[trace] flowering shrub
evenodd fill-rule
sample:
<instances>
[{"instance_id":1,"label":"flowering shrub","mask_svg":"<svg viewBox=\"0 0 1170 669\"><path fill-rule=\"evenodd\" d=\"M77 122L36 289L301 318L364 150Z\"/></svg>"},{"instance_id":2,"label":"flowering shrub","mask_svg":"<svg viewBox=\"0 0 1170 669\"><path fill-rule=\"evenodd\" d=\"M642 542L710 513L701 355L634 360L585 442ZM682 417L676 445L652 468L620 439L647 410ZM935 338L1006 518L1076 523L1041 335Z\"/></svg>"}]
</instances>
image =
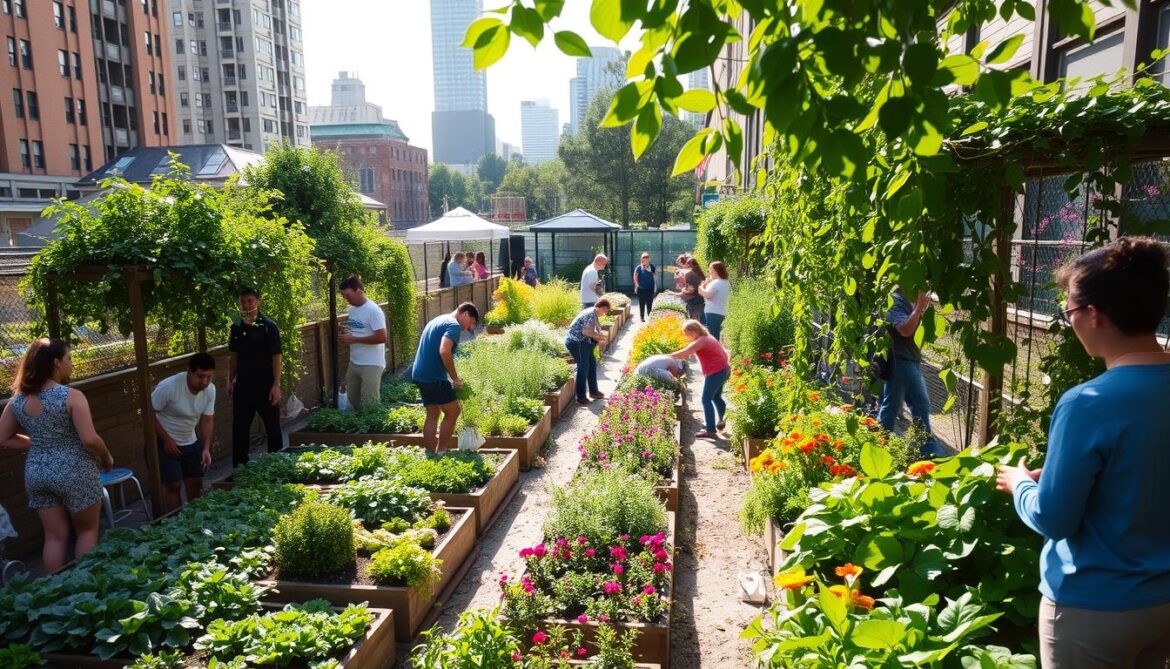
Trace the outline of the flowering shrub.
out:
<instances>
[{"instance_id":1,"label":"flowering shrub","mask_svg":"<svg viewBox=\"0 0 1170 669\"><path fill-rule=\"evenodd\" d=\"M674 437L675 412L671 396L649 387L613 396L601 414L597 428L586 437L578 447L585 466L607 470L614 467L635 473L652 482L671 477L673 466L679 455L679 446Z\"/></svg>"},{"instance_id":2,"label":"flowering shrub","mask_svg":"<svg viewBox=\"0 0 1170 669\"><path fill-rule=\"evenodd\" d=\"M628 373L636 367L640 362L653 355L675 352L687 346L689 341L684 334L682 328L684 318L671 312L658 318L653 318L635 334L630 357L623 373Z\"/></svg>"},{"instance_id":3,"label":"flowering shrub","mask_svg":"<svg viewBox=\"0 0 1170 669\"><path fill-rule=\"evenodd\" d=\"M493 293L494 306L484 317L484 325L502 326L521 323L532 317L532 300L535 292L533 288L523 282L504 277L500 279L499 285Z\"/></svg>"},{"instance_id":4,"label":"flowering shrub","mask_svg":"<svg viewBox=\"0 0 1170 669\"><path fill-rule=\"evenodd\" d=\"M507 329L504 335L505 346L510 350L533 350L552 357L563 358L565 353L565 335L563 331L558 332L546 323L533 319Z\"/></svg>"},{"instance_id":5,"label":"flowering shrub","mask_svg":"<svg viewBox=\"0 0 1170 669\"><path fill-rule=\"evenodd\" d=\"M861 454L866 446L880 447L888 453L895 468L904 468L920 448L914 432L900 437L887 433L870 417L856 414L851 407L832 407L807 414L793 414L780 419L779 426L783 431L769 448L748 463L753 476L752 486L746 496L742 520L746 530L758 533L769 516L783 524L796 518L810 503L810 490L825 482L850 478L858 474Z\"/></svg>"},{"instance_id":6,"label":"flowering shrub","mask_svg":"<svg viewBox=\"0 0 1170 669\"><path fill-rule=\"evenodd\" d=\"M550 281L540 284L534 289L531 301L532 318L557 327L567 326L580 311L579 292L575 286L558 277L554 277Z\"/></svg>"}]
</instances>

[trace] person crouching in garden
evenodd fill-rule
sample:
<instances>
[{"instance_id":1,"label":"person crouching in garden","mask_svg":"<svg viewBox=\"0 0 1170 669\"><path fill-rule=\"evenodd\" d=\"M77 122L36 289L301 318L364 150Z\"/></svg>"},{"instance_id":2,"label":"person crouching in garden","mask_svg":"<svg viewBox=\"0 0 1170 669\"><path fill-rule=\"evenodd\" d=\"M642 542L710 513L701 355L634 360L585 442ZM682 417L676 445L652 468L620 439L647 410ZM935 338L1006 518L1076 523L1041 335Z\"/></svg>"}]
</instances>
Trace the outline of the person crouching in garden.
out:
<instances>
[{"instance_id":1,"label":"person crouching in garden","mask_svg":"<svg viewBox=\"0 0 1170 669\"><path fill-rule=\"evenodd\" d=\"M25 352L12 387L13 396L0 415L0 445L29 452L25 462L24 481L29 507L37 512L44 530L42 558L44 571L51 574L65 564L71 532L76 532L75 557L81 557L98 543L102 493L100 472L113 468L113 459L103 440L95 430L89 405L84 394L65 385L72 373L72 362L67 344L57 339L37 339Z\"/></svg>"},{"instance_id":2,"label":"person crouching in garden","mask_svg":"<svg viewBox=\"0 0 1170 669\"><path fill-rule=\"evenodd\" d=\"M658 379L669 384L674 384L678 378L684 374L685 369L684 364L681 360L677 360L667 354L656 354L648 357L637 365L634 371L634 375L643 375Z\"/></svg>"},{"instance_id":3,"label":"person crouching in garden","mask_svg":"<svg viewBox=\"0 0 1170 669\"><path fill-rule=\"evenodd\" d=\"M1039 621L1042 666L1046 669L1145 667L1166 667L1170 659L1170 524L1166 517L1170 502L1170 359L1156 335L1166 310L1170 288L1167 253L1155 238L1124 238L1081 256L1057 273L1057 284L1068 297L1059 314L1072 329L1088 354L1105 362L1105 373L1064 393L1053 412L1044 469L1030 471L1023 462L998 468L997 488L1013 495L1015 508L1023 522L1045 538L1040 564L1042 600Z\"/></svg>"},{"instance_id":4,"label":"person crouching in garden","mask_svg":"<svg viewBox=\"0 0 1170 669\"><path fill-rule=\"evenodd\" d=\"M606 315L611 307L609 300L603 298L579 312L570 325L568 334L565 341L565 346L576 362L576 394L578 403L584 405L589 404L591 399L604 399L605 395L599 391L597 379L597 363L594 352L596 345L606 340L606 335L601 332L599 319Z\"/></svg>"},{"instance_id":5,"label":"person crouching in garden","mask_svg":"<svg viewBox=\"0 0 1170 669\"><path fill-rule=\"evenodd\" d=\"M699 321L692 319L683 324L683 333L692 342L681 350L670 354L675 360L685 360L693 355L698 358L704 381L701 397L704 414L704 430L695 434L696 438L717 438L717 432L725 427L726 404L722 396L724 387L730 375L730 366L728 354L719 341L713 337Z\"/></svg>"},{"instance_id":6,"label":"person crouching in garden","mask_svg":"<svg viewBox=\"0 0 1170 669\"><path fill-rule=\"evenodd\" d=\"M455 392L463 387L454 363L454 356L463 331L472 331L479 322L479 311L473 303L460 304L454 312L439 316L429 321L422 331L411 370L411 379L418 386L426 414L423 430L424 447L431 452L441 452L445 450L454 432L457 420L461 412L461 406ZM438 422L442 414L442 424Z\"/></svg>"},{"instance_id":7,"label":"person crouching in garden","mask_svg":"<svg viewBox=\"0 0 1170 669\"><path fill-rule=\"evenodd\" d=\"M151 395L155 430L158 440L160 478L164 488L165 513L182 506L181 490L185 488L188 503L201 496L204 473L212 465L211 450L214 433L214 417L216 390L213 381L215 361L208 353L196 353L189 360L187 370L168 377L157 384Z\"/></svg>"}]
</instances>

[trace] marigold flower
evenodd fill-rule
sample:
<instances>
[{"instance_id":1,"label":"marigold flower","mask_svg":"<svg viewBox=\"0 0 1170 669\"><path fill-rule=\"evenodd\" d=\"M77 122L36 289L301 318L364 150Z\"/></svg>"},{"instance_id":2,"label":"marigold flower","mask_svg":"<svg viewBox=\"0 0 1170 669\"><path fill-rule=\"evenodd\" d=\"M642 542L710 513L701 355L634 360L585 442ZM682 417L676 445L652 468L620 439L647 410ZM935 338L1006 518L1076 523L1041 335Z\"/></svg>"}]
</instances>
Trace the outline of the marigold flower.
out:
<instances>
[{"instance_id":1,"label":"marigold flower","mask_svg":"<svg viewBox=\"0 0 1170 669\"><path fill-rule=\"evenodd\" d=\"M834 441L832 445L836 449L841 450L845 448L846 444L843 440L838 439Z\"/></svg>"},{"instance_id":2,"label":"marigold flower","mask_svg":"<svg viewBox=\"0 0 1170 669\"><path fill-rule=\"evenodd\" d=\"M827 466L831 466L835 464L836 460L832 456L826 455L822 457L822 462Z\"/></svg>"},{"instance_id":3,"label":"marigold flower","mask_svg":"<svg viewBox=\"0 0 1170 669\"><path fill-rule=\"evenodd\" d=\"M852 476L857 472L852 466L844 464L840 464L838 465L834 465L829 468L830 475L841 478L847 478Z\"/></svg>"},{"instance_id":4,"label":"marigold flower","mask_svg":"<svg viewBox=\"0 0 1170 669\"><path fill-rule=\"evenodd\" d=\"M867 610L872 610L875 604L875 601L873 597L858 594L854 596L853 602L858 606Z\"/></svg>"},{"instance_id":5,"label":"marigold flower","mask_svg":"<svg viewBox=\"0 0 1170 669\"><path fill-rule=\"evenodd\" d=\"M820 402L820 397L819 393L815 392L808 392L808 399L813 402Z\"/></svg>"},{"instance_id":6,"label":"marigold flower","mask_svg":"<svg viewBox=\"0 0 1170 669\"><path fill-rule=\"evenodd\" d=\"M737 392L741 393L745 392L747 388L746 384L741 384L736 388Z\"/></svg>"},{"instance_id":7,"label":"marigold flower","mask_svg":"<svg viewBox=\"0 0 1170 669\"><path fill-rule=\"evenodd\" d=\"M821 422L818 418L814 418L810 421L814 427L819 427L821 426Z\"/></svg>"},{"instance_id":8,"label":"marigold flower","mask_svg":"<svg viewBox=\"0 0 1170 669\"><path fill-rule=\"evenodd\" d=\"M907 469L907 474L915 477L919 477L931 474L936 466L934 462L928 461L918 461L911 464Z\"/></svg>"},{"instance_id":9,"label":"marigold flower","mask_svg":"<svg viewBox=\"0 0 1170 669\"><path fill-rule=\"evenodd\" d=\"M796 569L777 574L774 578L774 583L776 587L788 590L798 590L815 581L815 579L805 573L803 569Z\"/></svg>"},{"instance_id":10,"label":"marigold flower","mask_svg":"<svg viewBox=\"0 0 1170 669\"><path fill-rule=\"evenodd\" d=\"M533 635L532 640L534 644L539 645L544 643L548 641L548 635L542 631L538 631Z\"/></svg>"},{"instance_id":11,"label":"marigold flower","mask_svg":"<svg viewBox=\"0 0 1170 669\"><path fill-rule=\"evenodd\" d=\"M835 568L835 572L838 577L853 577L855 578L859 576L863 573L864 569L851 563L847 563Z\"/></svg>"},{"instance_id":12,"label":"marigold flower","mask_svg":"<svg viewBox=\"0 0 1170 669\"><path fill-rule=\"evenodd\" d=\"M801 452L806 454L811 452L816 449L816 442L812 440L808 440L800 446Z\"/></svg>"}]
</instances>

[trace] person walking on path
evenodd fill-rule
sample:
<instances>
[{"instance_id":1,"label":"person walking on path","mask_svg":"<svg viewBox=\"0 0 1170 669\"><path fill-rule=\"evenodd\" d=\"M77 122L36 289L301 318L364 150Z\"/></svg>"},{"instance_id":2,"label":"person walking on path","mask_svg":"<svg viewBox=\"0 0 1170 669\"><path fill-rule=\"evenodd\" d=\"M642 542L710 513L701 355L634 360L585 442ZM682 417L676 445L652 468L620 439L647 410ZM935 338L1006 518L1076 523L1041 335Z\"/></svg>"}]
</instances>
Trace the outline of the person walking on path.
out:
<instances>
[{"instance_id":1,"label":"person walking on path","mask_svg":"<svg viewBox=\"0 0 1170 669\"><path fill-rule=\"evenodd\" d=\"M703 281L698 288L698 293L706 300L705 311L705 325L713 338L720 339L723 323L726 317L731 289L728 272L724 263L720 261L714 261L709 264L709 269L711 276Z\"/></svg>"},{"instance_id":2,"label":"person walking on path","mask_svg":"<svg viewBox=\"0 0 1170 669\"><path fill-rule=\"evenodd\" d=\"M455 287L471 283L474 279L474 274L473 270L469 268L465 252L461 251L456 253L453 259L447 264L448 282L448 287Z\"/></svg>"},{"instance_id":3,"label":"person walking on path","mask_svg":"<svg viewBox=\"0 0 1170 669\"><path fill-rule=\"evenodd\" d=\"M181 492L185 487L188 503L201 496L203 478L212 461L211 448L214 436L214 417L216 390L213 381L215 361L208 353L196 353L190 358L187 370L161 380L152 392L151 401L154 414L154 427L158 440L160 478L164 487L165 513L182 506Z\"/></svg>"},{"instance_id":4,"label":"person walking on path","mask_svg":"<svg viewBox=\"0 0 1170 669\"><path fill-rule=\"evenodd\" d=\"M229 374L227 391L232 403L232 427L233 467L247 463L249 459L251 425L258 414L265 429L268 452L276 452L284 446L280 422L282 344L279 329L274 321L260 313L261 300L257 291L247 288L240 291L238 298L242 318L231 325L229 336Z\"/></svg>"},{"instance_id":5,"label":"person walking on path","mask_svg":"<svg viewBox=\"0 0 1170 669\"><path fill-rule=\"evenodd\" d=\"M1127 237L1085 254L1057 273L1057 284L1068 297L1060 313L1090 356L1104 360L1106 372L1065 392L1052 413L1047 451L1043 470L1028 470L1023 459L1016 465L1000 465L996 488L1012 495L1016 511L1025 524L1045 538L1040 561L1040 660L1045 669L1163 668L1170 662L1170 535L1165 515L1170 501L1170 416L1166 399L1170 394L1170 359L1156 333L1166 310L1170 285L1167 253L1157 239Z\"/></svg>"},{"instance_id":6,"label":"person walking on path","mask_svg":"<svg viewBox=\"0 0 1170 669\"><path fill-rule=\"evenodd\" d=\"M586 405L590 403L590 398L596 400L605 398L604 394L599 390L597 378L597 361L595 357L596 344L606 341L606 335L601 332L599 321L610 310L611 305L608 299L601 299L579 312L570 325L565 345L576 362L576 378L575 387L578 404Z\"/></svg>"},{"instance_id":7,"label":"person walking on path","mask_svg":"<svg viewBox=\"0 0 1170 669\"><path fill-rule=\"evenodd\" d=\"M647 314L651 313L656 292L656 268L650 261L650 253L643 252L641 256L639 265L635 267L633 274L633 281L635 292L639 302L639 312L641 321L645 322Z\"/></svg>"},{"instance_id":8,"label":"person walking on path","mask_svg":"<svg viewBox=\"0 0 1170 669\"><path fill-rule=\"evenodd\" d=\"M692 256L687 255L684 259L686 269L682 274L683 283L681 295L685 305L687 318L702 323L704 319L704 307L705 301L699 290L705 279L696 259Z\"/></svg>"},{"instance_id":9,"label":"person walking on path","mask_svg":"<svg viewBox=\"0 0 1170 669\"><path fill-rule=\"evenodd\" d=\"M24 470L24 480L29 508L36 511L43 526L42 564L47 574L65 565L70 533L76 532L75 557L83 556L98 543L102 493L100 472L113 468L113 459L103 440L95 430L89 405L83 393L65 386L72 372L72 360L66 343L55 339L37 339L26 351L12 386L12 397L0 415L0 445L28 452Z\"/></svg>"},{"instance_id":10,"label":"person walking on path","mask_svg":"<svg viewBox=\"0 0 1170 669\"><path fill-rule=\"evenodd\" d=\"M479 324L479 312L474 304L468 302L460 305L454 312L434 318L423 328L411 370L411 379L418 386L426 414L423 430L424 448L435 453L445 450L454 432L457 419L461 412L461 405L455 392L463 387L454 363L454 355L463 331L472 331ZM442 413L442 424L438 423Z\"/></svg>"},{"instance_id":11,"label":"person walking on path","mask_svg":"<svg viewBox=\"0 0 1170 669\"><path fill-rule=\"evenodd\" d=\"M356 410L380 402L381 379L385 368L385 346L387 336L385 315L380 306L365 296L363 283L358 276L350 276L340 283L341 293L348 303L346 330L339 337L340 342L349 345L350 360L346 375L346 386L349 403Z\"/></svg>"},{"instance_id":12,"label":"person walking on path","mask_svg":"<svg viewBox=\"0 0 1170 669\"><path fill-rule=\"evenodd\" d=\"M608 259L604 254L597 254L590 265L585 268L582 274L580 285L580 297L583 308L593 306L604 293L604 286L600 278L599 272L607 267Z\"/></svg>"},{"instance_id":13,"label":"person walking on path","mask_svg":"<svg viewBox=\"0 0 1170 669\"><path fill-rule=\"evenodd\" d=\"M525 257L522 266L517 271L516 280L524 282L531 287L536 287L538 279L538 274L531 257Z\"/></svg>"},{"instance_id":14,"label":"person walking on path","mask_svg":"<svg viewBox=\"0 0 1170 669\"><path fill-rule=\"evenodd\" d=\"M724 386L730 375L730 364L727 352L719 341L713 337L699 321L692 319L686 321L683 326L683 332L691 343L679 351L670 354L675 360L685 360L693 355L698 358L704 380L701 396L701 402L704 412L704 429L696 434L695 438L706 439L713 439L717 437L717 432L725 428L726 404L722 396Z\"/></svg>"},{"instance_id":15,"label":"person walking on path","mask_svg":"<svg viewBox=\"0 0 1170 669\"><path fill-rule=\"evenodd\" d=\"M930 304L930 295L926 291L916 294L912 302L898 287L893 294L893 305L886 316L892 341L889 356L889 376L884 386L878 416L879 423L888 431L893 431L904 404L909 406L913 420L925 434L926 438L921 448L923 457L930 457L941 454L941 450L931 431L930 417L931 409L926 384L920 368L921 352L913 338L923 314Z\"/></svg>"}]
</instances>

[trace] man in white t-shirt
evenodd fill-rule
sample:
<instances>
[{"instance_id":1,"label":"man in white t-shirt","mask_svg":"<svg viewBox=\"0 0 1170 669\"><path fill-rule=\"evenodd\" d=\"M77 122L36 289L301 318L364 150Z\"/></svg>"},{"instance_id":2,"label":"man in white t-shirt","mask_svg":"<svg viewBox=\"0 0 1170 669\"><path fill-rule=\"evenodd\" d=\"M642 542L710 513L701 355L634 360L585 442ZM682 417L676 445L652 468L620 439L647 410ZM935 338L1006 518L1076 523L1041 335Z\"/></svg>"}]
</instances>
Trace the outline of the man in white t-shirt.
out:
<instances>
[{"instance_id":1,"label":"man in white t-shirt","mask_svg":"<svg viewBox=\"0 0 1170 669\"><path fill-rule=\"evenodd\" d=\"M340 292L349 304L346 331L339 336L339 341L350 346L350 358L346 378L346 390L350 405L356 410L379 402L381 380L385 367L385 345L387 338L385 315L380 306L365 297L363 283L358 276L350 276L340 283Z\"/></svg>"},{"instance_id":2,"label":"man in white t-shirt","mask_svg":"<svg viewBox=\"0 0 1170 669\"><path fill-rule=\"evenodd\" d=\"M207 353L197 353L190 358L187 371L178 373L160 381L150 395L154 416L154 427L158 440L160 478L164 487L165 513L182 506L181 491L185 486L188 503L202 495L202 479L211 462L211 449L214 433L214 415L216 391L213 381L215 360Z\"/></svg>"},{"instance_id":3,"label":"man in white t-shirt","mask_svg":"<svg viewBox=\"0 0 1170 669\"><path fill-rule=\"evenodd\" d=\"M604 287L599 277L599 271L607 267L608 259L604 254L598 254L592 263L586 267L582 274L580 288L582 307L586 308L595 304L604 292Z\"/></svg>"}]
</instances>

